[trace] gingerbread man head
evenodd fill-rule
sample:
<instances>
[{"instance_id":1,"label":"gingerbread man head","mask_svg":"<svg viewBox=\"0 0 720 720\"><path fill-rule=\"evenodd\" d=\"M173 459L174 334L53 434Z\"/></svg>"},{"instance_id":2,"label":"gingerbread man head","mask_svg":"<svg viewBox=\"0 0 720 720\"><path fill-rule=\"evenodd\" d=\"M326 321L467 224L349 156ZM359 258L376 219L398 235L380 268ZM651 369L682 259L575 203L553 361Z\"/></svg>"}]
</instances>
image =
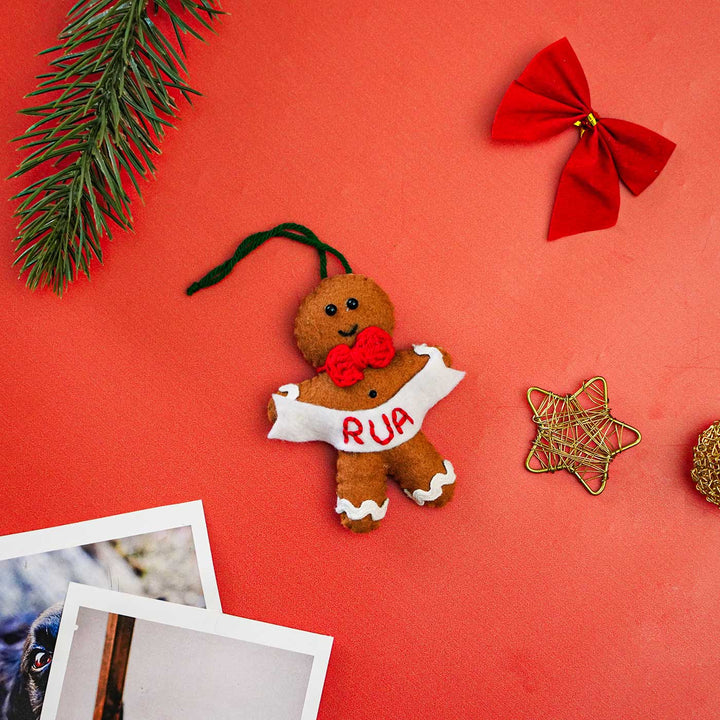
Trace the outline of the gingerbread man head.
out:
<instances>
[{"instance_id":1,"label":"gingerbread man head","mask_svg":"<svg viewBox=\"0 0 720 720\"><path fill-rule=\"evenodd\" d=\"M359 334L370 327L376 327L391 335L394 327L394 315L393 306L387 294L370 278L354 274L346 274L325 278L302 302L295 318L295 338L300 351L309 363L319 368L325 361L331 349L340 344L353 346Z\"/></svg>"}]
</instances>

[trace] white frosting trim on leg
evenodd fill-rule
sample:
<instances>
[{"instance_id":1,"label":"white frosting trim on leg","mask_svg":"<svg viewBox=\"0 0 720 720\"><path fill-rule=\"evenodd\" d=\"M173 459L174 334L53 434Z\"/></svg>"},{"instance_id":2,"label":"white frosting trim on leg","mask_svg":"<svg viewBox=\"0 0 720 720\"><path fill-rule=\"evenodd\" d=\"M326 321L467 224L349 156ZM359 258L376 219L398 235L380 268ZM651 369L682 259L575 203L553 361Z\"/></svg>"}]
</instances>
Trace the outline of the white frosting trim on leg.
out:
<instances>
[{"instance_id":1,"label":"white frosting trim on leg","mask_svg":"<svg viewBox=\"0 0 720 720\"><path fill-rule=\"evenodd\" d=\"M456 479L455 471L452 465L448 460L444 460L445 473L436 473L431 480L429 490L424 490L418 489L411 493L406 488L405 494L421 506L427 502L435 500L441 496L443 487L454 483Z\"/></svg>"},{"instance_id":2,"label":"white frosting trim on leg","mask_svg":"<svg viewBox=\"0 0 720 720\"><path fill-rule=\"evenodd\" d=\"M387 508L389 500L387 497L381 507L375 501L370 499L363 501L359 507L354 506L348 499L338 497L335 511L339 514L344 512L349 519L354 520L359 520L369 515L374 521L378 521L384 518Z\"/></svg>"}]
</instances>

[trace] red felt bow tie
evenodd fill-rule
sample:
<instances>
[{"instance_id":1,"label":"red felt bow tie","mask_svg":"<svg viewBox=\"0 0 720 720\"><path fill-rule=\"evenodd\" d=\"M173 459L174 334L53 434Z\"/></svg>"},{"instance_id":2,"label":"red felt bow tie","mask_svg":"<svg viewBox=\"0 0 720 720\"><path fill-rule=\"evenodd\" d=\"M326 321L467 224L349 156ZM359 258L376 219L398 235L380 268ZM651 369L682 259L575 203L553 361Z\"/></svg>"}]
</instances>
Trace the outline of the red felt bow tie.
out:
<instances>
[{"instance_id":1,"label":"red felt bow tie","mask_svg":"<svg viewBox=\"0 0 720 720\"><path fill-rule=\"evenodd\" d=\"M492 129L492 138L504 140L532 141L551 137L573 125L580 127L580 138L561 175L549 229L548 240L583 232L611 227L617 222L619 207L619 178L636 196L648 187L664 167L675 147L674 143L647 128L623 120L602 118L592 110L588 85L584 72L568 40L563 38L538 53L506 93L497 112Z\"/></svg>"},{"instance_id":2,"label":"red felt bow tie","mask_svg":"<svg viewBox=\"0 0 720 720\"><path fill-rule=\"evenodd\" d=\"M364 375L362 371L367 367L378 368L386 367L394 357L395 351L391 336L386 331L371 325L359 333L353 346L342 344L333 347L328 354L324 365L318 368L318 372L326 371L333 382L340 387L348 387L363 379Z\"/></svg>"}]
</instances>

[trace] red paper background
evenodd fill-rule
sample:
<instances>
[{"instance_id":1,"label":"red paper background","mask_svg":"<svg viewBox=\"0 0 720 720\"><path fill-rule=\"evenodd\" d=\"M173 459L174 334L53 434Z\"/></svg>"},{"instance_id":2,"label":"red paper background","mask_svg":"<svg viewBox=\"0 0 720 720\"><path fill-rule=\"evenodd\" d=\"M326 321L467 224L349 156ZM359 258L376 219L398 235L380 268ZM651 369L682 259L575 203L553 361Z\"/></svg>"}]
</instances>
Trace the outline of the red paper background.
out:
<instances>
[{"instance_id":1,"label":"red paper background","mask_svg":"<svg viewBox=\"0 0 720 720\"><path fill-rule=\"evenodd\" d=\"M336 636L319 718L716 718L719 709L720 511L696 493L689 476L696 435L720 416L718 193L720 178L717 117L720 8L714 1L571 0L342 2L268 0L260 3L226 3L230 14L207 44L189 42L191 82L204 93L164 141L156 180L143 184L145 204L134 203L135 234L118 233L89 282L82 278L61 298L25 289L12 265L13 202L0 214L0 262L1 532L15 532L202 497L226 611ZM311 250L277 240L246 259L224 283L188 299L183 288L230 254L242 236L287 220L304 223L345 253L356 271L374 276L396 302L398 346L425 341L447 347L468 378L428 416L427 433L458 470L457 499L442 511L418 508L391 487L389 512L379 531L360 538L341 529L334 512L333 451L318 444L296 445L267 441L266 399L281 384L310 376L291 339L294 308L318 278ZM571 131L549 142L519 147L490 142L490 124L502 93L536 51L567 34L586 70L597 112L644 124L679 144L657 183L636 199L623 189L618 227L549 243L545 240L557 179L577 136ZM533 384L566 394L597 373L607 377L613 415L641 429L643 443L614 460L605 494L594 499L567 473L533 476L522 467L535 431L524 393ZM2 136L22 133L27 121L16 114L46 62L33 54L52 44L71 2L8 0L1 6ZM20 161L13 146L2 145L0 173L7 177ZM4 185L5 198L24 187L18 179Z\"/></svg>"}]
</instances>

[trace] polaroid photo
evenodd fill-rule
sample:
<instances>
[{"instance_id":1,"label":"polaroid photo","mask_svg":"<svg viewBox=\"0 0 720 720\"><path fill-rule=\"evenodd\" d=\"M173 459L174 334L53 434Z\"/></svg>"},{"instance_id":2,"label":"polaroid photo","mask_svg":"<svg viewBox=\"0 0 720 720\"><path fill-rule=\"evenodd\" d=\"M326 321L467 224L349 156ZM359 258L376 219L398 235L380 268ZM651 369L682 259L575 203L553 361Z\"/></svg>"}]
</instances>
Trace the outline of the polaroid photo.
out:
<instances>
[{"instance_id":1,"label":"polaroid photo","mask_svg":"<svg viewBox=\"0 0 720 720\"><path fill-rule=\"evenodd\" d=\"M50 672L63 603L69 583L74 582L221 612L221 606L213 566L202 503L195 501L13 535L0 537L0 720L37 720L40 716L47 679Z\"/></svg>"},{"instance_id":2,"label":"polaroid photo","mask_svg":"<svg viewBox=\"0 0 720 720\"><path fill-rule=\"evenodd\" d=\"M210 718L252 718L256 720L312 720L316 719L332 643L331 637L86 586L71 584L67 596L41 720L143 720L147 718L182 718L186 720L206 720Z\"/></svg>"}]
</instances>

